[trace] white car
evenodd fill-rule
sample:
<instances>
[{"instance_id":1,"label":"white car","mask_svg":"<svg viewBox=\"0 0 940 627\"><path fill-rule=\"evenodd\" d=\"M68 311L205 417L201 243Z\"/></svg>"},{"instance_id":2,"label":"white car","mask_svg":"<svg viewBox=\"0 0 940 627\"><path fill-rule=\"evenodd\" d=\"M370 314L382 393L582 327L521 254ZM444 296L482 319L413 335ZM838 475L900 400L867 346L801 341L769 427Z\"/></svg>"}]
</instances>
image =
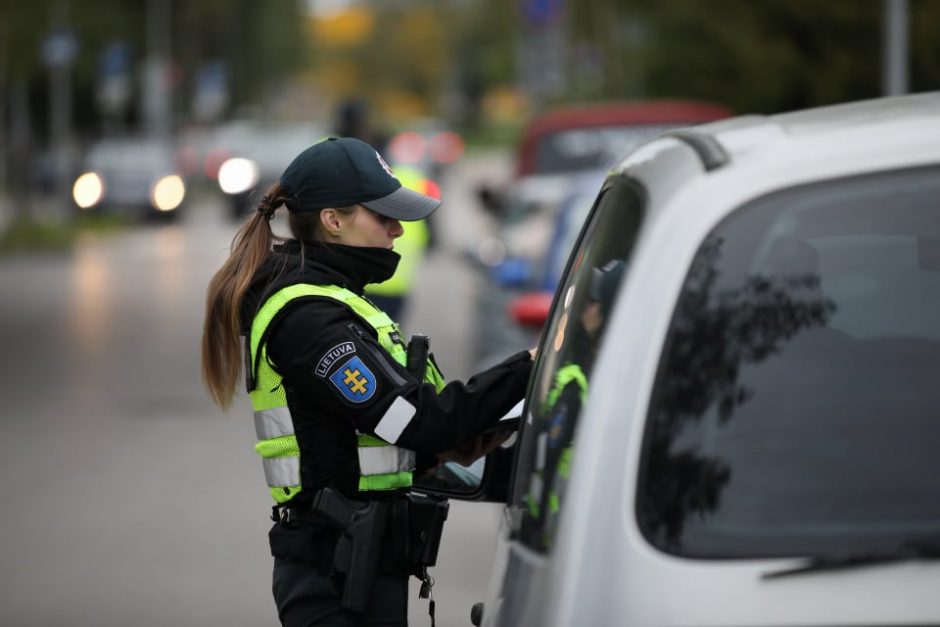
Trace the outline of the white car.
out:
<instances>
[{"instance_id":1,"label":"white car","mask_svg":"<svg viewBox=\"0 0 940 627\"><path fill-rule=\"evenodd\" d=\"M72 195L76 208L85 213L109 212L118 214L140 216L158 216L168 219L177 218L186 195L186 181L175 161L175 148L172 142L142 137L105 138L91 145L83 159L83 171L73 182Z\"/></svg>"},{"instance_id":2,"label":"white car","mask_svg":"<svg viewBox=\"0 0 940 627\"><path fill-rule=\"evenodd\" d=\"M842 105L773 116L743 116L654 139L625 158L608 177L574 249L544 330L516 445L512 450L512 478L488 599L474 610L474 624L511 626L625 625L629 626L884 625L940 624L940 207L940 92ZM480 489L466 498L498 494L500 460L491 455Z\"/></svg>"}]
</instances>

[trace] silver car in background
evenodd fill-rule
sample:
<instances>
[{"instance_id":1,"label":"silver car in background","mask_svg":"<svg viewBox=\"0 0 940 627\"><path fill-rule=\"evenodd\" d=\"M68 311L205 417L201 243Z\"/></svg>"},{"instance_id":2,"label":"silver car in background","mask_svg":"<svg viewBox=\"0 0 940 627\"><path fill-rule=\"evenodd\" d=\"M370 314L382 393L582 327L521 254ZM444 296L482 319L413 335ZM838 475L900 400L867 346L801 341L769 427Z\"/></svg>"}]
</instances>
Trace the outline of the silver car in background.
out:
<instances>
[{"instance_id":1,"label":"silver car in background","mask_svg":"<svg viewBox=\"0 0 940 627\"><path fill-rule=\"evenodd\" d=\"M109 213L135 217L158 216L171 219L177 216L187 194L186 181L177 164L175 146L172 141L145 137L120 137L99 140L89 147L82 161L83 172L74 180L72 191L73 201L82 213Z\"/></svg>"}]
</instances>

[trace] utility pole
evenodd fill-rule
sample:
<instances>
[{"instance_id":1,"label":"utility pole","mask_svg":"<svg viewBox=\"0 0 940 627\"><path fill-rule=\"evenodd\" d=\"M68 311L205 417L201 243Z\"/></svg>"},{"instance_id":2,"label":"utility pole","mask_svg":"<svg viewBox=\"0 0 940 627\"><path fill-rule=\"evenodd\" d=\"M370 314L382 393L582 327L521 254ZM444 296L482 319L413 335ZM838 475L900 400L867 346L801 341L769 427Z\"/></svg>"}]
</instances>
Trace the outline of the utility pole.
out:
<instances>
[{"instance_id":1,"label":"utility pole","mask_svg":"<svg viewBox=\"0 0 940 627\"><path fill-rule=\"evenodd\" d=\"M69 179L73 172L73 150L71 133L72 113L71 67L77 53L78 45L74 34L68 27L69 0L61 0L54 6L50 21L52 27L42 43L41 53L44 61L49 70L50 115L49 124L49 143L51 156L54 193L58 205L57 209L69 215L70 198Z\"/></svg>"},{"instance_id":2,"label":"utility pole","mask_svg":"<svg viewBox=\"0 0 940 627\"><path fill-rule=\"evenodd\" d=\"M172 131L171 88L169 79L171 40L171 0L147 0L147 58L145 62L143 81L143 117L148 133L159 138L168 138Z\"/></svg>"},{"instance_id":3,"label":"utility pole","mask_svg":"<svg viewBox=\"0 0 940 627\"><path fill-rule=\"evenodd\" d=\"M908 0L883 0L883 27L882 84L883 94L887 96L903 94L909 92L909 8Z\"/></svg>"}]
</instances>

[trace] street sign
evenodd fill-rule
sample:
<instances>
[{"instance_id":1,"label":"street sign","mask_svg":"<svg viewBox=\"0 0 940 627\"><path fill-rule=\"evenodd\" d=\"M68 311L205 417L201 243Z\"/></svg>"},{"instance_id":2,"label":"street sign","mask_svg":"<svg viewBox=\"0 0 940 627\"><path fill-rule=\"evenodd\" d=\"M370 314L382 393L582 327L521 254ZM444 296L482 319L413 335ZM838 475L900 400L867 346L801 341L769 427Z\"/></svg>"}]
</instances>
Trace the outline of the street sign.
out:
<instances>
[{"instance_id":1,"label":"street sign","mask_svg":"<svg viewBox=\"0 0 940 627\"><path fill-rule=\"evenodd\" d=\"M49 68L70 66L73 62L78 51L78 42L73 32L65 29L56 29L49 32L45 37L41 43L40 50L40 54L43 61Z\"/></svg>"},{"instance_id":2,"label":"street sign","mask_svg":"<svg viewBox=\"0 0 940 627\"><path fill-rule=\"evenodd\" d=\"M523 14L530 23L537 25L541 25L555 20L561 15L564 5L564 0L520 0L520 7Z\"/></svg>"}]
</instances>

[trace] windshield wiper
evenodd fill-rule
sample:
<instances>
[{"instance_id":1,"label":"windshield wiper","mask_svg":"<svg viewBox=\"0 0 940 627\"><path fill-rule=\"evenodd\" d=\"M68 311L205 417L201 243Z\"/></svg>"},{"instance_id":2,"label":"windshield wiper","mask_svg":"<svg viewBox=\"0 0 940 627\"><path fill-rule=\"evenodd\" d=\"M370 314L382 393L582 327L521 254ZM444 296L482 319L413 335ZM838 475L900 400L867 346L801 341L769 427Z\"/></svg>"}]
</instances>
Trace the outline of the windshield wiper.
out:
<instances>
[{"instance_id":1,"label":"windshield wiper","mask_svg":"<svg viewBox=\"0 0 940 627\"><path fill-rule=\"evenodd\" d=\"M887 550L862 553L854 553L824 554L808 557L804 563L794 567L776 571L767 572L762 575L762 579L773 579L790 576L818 572L848 569L909 561L940 559L940 541L909 541Z\"/></svg>"}]
</instances>

